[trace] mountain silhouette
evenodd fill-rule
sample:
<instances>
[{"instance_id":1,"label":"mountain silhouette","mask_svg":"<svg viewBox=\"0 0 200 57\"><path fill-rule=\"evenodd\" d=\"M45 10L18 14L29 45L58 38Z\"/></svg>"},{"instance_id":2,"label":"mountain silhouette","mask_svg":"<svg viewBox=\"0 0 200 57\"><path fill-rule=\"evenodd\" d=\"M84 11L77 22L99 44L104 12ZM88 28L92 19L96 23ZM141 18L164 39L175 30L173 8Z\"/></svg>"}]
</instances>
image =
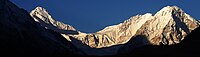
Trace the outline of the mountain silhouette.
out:
<instances>
[{"instance_id":1,"label":"mountain silhouette","mask_svg":"<svg viewBox=\"0 0 200 57\"><path fill-rule=\"evenodd\" d=\"M35 22L33 18L31 17L27 11L18 7L8 0L0 0L0 52L1 52L0 56L3 57L19 56L20 57L57 57L66 56L70 56L75 53L77 54L80 50L77 49L69 41L65 40L65 38L58 33L52 30L46 29L43 27L41 27L39 23ZM75 51L77 52L74 52Z\"/></svg>"},{"instance_id":2,"label":"mountain silhouette","mask_svg":"<svg viewBox=\"0 0 200 57\"><path fill-rule=\"evenodd\" d=\"M199 35L200 31L200 27L198 27L185 37L185 38L181 43L173 45L147 45L140 47L135 48L132 46L130 46L131 41L124 45L127 45L129 47L128 51L129 51L128 53L118 54L119 55L107 56L110 57L114 57L112 56L117 57L132 56L144 57L142 56L146 57L147 56L152 56L167 57L183 57L187 56L192 57L199 57L200 49L199 50L200 46L199 47L200 40ZM144 37L143 35L142 37ZM133 38L132 40L134 40Z\"/></svg>"},{"instance_id":3,"label":"mountain silhouette","mask_svg":"<svg viewBox=\"0 0 200 57\"><path fill-rule=\"evenodd\" d=\"M83 56L90 57L96 57L100 56L105 57L116 57L135 56L144 57L150 56L150 57L154 56L165 57L163 56L172 57L177 57L181 56L183 57L187 56L194 57L199 57L200 49L199 45L200 41L199 37L200 27L199 28L200 22L188 15L183 10L176 6L167 6L163 8L155 14L147 13L142 15L138 15L134 16L123 22L116 25L106 27L104 29L94 33L85 33L77 30L70 25L54 20L52 16L42 7L37 7L30 13L23 9L18 7L14 4L8 0L0 0L0 53L1 51L0 57L9 57L13 56L20 57L85 57Z\"/></svg>"}]
</instances>

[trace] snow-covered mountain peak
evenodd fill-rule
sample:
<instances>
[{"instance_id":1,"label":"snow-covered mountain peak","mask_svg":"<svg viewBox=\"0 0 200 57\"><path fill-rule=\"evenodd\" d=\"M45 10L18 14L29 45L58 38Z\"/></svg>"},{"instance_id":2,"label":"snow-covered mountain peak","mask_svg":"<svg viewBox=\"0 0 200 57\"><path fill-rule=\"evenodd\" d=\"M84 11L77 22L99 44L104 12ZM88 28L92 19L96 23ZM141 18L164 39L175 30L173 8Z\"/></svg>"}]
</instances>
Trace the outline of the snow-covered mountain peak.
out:
<instances>
[{"instance_id":1,"label":"snow-covered mountain peak","mask_svg":"<svg viewBox=\"0 0 200 57\"><path fill-rule=\"evenodd\" d=\"M74 39L75 39L83 44L90 46L88 47L97 48L110 47L116 45L124 44L128 42L132 39L136 39L132 45L134 45L134 48L137 47L145 45L170 45L180 43L184 38L189 33L196 28L199 27L199 22L193 18L189 15L184 12L183 10L176 6L167 6L163 8L154 15L155 14L147 13L142 15L138 15L131 17L123 22L116 25L106 27L106 28L95 33L89 34L84 33L77 31L71 26L54 20L44 8L40 7L38 7L29 14L33 17L33 18L43 26L49 28L62 34L66 39L70 41L72 38L72 44L73 44L80 49L82 49L85 53L89 54L94 55L93 52L102 52L102 53L94 53L97 54L101 54L103 53L105 55L105 52L107 52L106 54L114 54L120 48L115 48L115 50L111 51L107 50L101 51L93 51L89 49L91 48L87 48L83 45L78 45L81 43L74 42L73 38ZM74 31L79 32L78 34L74 35L65 35L69 33L69 31L62 31L64 30L70 30ZM65 34L62 33L64 32Z\"/></svg>"},{"instance_id":2,"label":"snow-covered mountain peak","mask_svg":"<svg viewBox=\"0 0 200 57\"><path fill-rule=\"evenodd\" d=\"M42 8L44 7L38 6L34 9L37 11L41 11L39 12L43 11L46 11L46 9Z\"/></svg>"},{"instance_id":3,"label":"snow-covered mountain peak","mask_svg":"<svg viewBox=\"0 0 200 57\"><path fill-rule=\"evenodd\" d=\"M162 16L175 14L180 12L183 13L183 10L180 8L176 6L167 6L163 8L154 15L157 16Z\"/></svg>"},{"instance_id":4,"label":"snow-covered mountain peak","mask_svg":"<svg viewBox=\"0 0 200 57\"><path fill-rule=\"evenodd\" d=\"M31 13L39 14L45 16L47 16L48 18L49 15L46 9L42 7L39 6L35 8Z\"/></svg>"},{"instance_id":5,"label":"snow-covered mountain peak","mask_svg":"<svg viewBox=\"0 0 200 57\"><path fill-rule=\"evenodd\" d=\"M65 24L61 22L57 21L52 17L51 16L48 12L47 10L42 7L39 6L37 7L33 10L30 12L30 14L34 19L35 21L40 23L42 27L43 25L45 28L54 30L60 33L64 33L67 34L72 32L67 31L66 33L66 30L70 30L75 31L77 30L70 25L66 24Z\"/></svg>"}]
</instances>

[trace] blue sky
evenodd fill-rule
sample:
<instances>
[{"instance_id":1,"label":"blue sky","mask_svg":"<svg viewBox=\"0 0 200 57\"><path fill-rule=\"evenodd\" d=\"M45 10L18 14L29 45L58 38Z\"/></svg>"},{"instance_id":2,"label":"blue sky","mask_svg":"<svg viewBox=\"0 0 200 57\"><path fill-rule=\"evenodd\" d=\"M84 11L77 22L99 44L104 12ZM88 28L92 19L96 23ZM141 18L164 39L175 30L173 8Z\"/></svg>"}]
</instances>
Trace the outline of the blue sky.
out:
<instances>
[{"instance_id":1,"label":"blue sky","mask_svg":"<svg viewBox=\"0 0 200 57\"><path fill-rule=\"evenodd\" d=\"M200 14L200 0L61 0L63 1L57 0L9 0L11 1L18 6L28 11L29 12L35 8L35 7L40 6L44 7L53 17L55 19L64 23L69 24L76 28L77 30L88 33L92 33L100 30L107 26L117 24L126 20L132 16L139 14L151 13L154 14L162 8L168 5L170 6L175 5L183 9L183 10L194 18L196 19L200 19L199 12Z\"/></svg>"}]
</instances>

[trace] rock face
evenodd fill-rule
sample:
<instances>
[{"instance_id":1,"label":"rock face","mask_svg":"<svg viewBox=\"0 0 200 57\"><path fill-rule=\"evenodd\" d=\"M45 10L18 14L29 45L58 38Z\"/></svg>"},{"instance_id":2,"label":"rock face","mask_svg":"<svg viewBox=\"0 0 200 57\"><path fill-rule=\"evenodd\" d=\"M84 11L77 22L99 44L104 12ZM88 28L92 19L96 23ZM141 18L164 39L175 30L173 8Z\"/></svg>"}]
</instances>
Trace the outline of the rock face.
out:
<instances>
[{"instance_id":1,"label":"rock face","mask_svg":"<svg viewBox=\"0 0 200 57\"><path fill-rule=\"evenodd\" d=\"M76 47L83 50L86 54L91 55L107 55L116 54L118 53L117 50L124 46L122 44L128 43L130 39L135 38L134 42L132 45L135 47L137 47L145 45L171 45L179 43L183 40L186 35L196 28L199 27L199 21L196 20L189 15L187 14L181 9L176 6L167 6L163 8L154 15L150 13L147 13L143 15L138 15L134 16L127 20L126 20L122 23L115 25L106 27L106 28L102 30L95 33L86 34L79 31L78 31L71 26L54 20L48 13L44 8L38 7L29 14L34 18L34 20L38 22L44 27L51 29L60 33L67 39L72 42ZM71 30L75 32L79 32L74 35L67 32L67 31L62 32L59 30ZM92 48L102 48L102 50L103 51L96 50L92 50ZM107 49L103 49L105 47L113 47L114 48ZM72 39L76 40L81 43L73 42L72 40ZM114 47L112 46L116 46L114 45L120 45L122 46ZM84 47L85 44L90 47ZM107 52L111 50L113 51L109 52ZM82 44L84 45L79 45ZM97 52L99 51L100 53ZM98 53L93 53L96 52Z\"/></svg>"},{"instance_id":2,"label":"rock face","mask_svg":"<svg viewBox=\"0 0 200 57\"><path fill-rule=\"evenodd\" d=\"M149 43L145 43L147 44L160 45L160 44L169 45L179 43L186 35L199 26L199 22L191 17L187 14L185 13L179 8L175 6L169 6L165 7L159 11L153 16L149 13L143 15L139 15L132 17L124 22L117 25L107 27L104 29L96 33L107 34L110 38L111 39L115 40L115 44L123 44L129 41L129 40L132 36L143 35L148 39ZM144 42L146 42L145 40Z\"/></svg>"},{"instance_id":3,"label":"rock face","mask_svg":"<svg viewBox=\"0 0 200 57\"><path fill-rule=\"evenodd\" d=\"M69 30L76 31L72 26L65 24L61 22L59 22L53 19L46 10L47 9L45 9L41 7L37 7L35 10L31 11L30 15L33 17L36 22L38 22L43 26L48 29L51 29L58 32L62 33L71 34L67 31L67 32L62 31L64 30Z\"/></svg>"},{"instance_id":4,"label":"rock face","mask_svg":"<svg viewBox=\"0 0 200 57\"><path fill-rule=\"evenodd\" d=\"M187 14L185 13L179 8L175 6L169 6L165 7L158 12L154 15L154 18L153 18L142 25L140 29L138 30L137 31L137 35L145 35L148 39L150 42L150 44L157 45L163 44L164 45L170 45L178 43L182 41L187 34L188 34L193 30L198 27L199 27L199 22L191 17Z\"/></svg>"},{"instance_id":5,"label":"rock face","mask_svg":"<svg viewBox=\"0 0 200 57\"><path fill-rule=\"evenodd\" d=\"M30 16L28 12L23 9L20 8L15 5L8 0L0 0L0 44L1 48L0 49L1 54L0 56L3 57L19 56L20 57L49 57L53 56L54 57L69 56L75 52L72 51L77 51L75 47L73 47L73 45L58 33L54 31L49 29L45 29L44 27L40 26L40 24L34 21L34 19Z\"/></svg>"},{"instance_id":6,"label":"rock face","mask_svg":"<svg viewBox=\"0 0 200 57\"><path fill-rule=\"evenodd\" d=\"M190 56L199 57L200 55L199 56L200 48L199 50L200 46L199 47L200 40L199 35L200 31L200 27L199 27L195 29L192 32L186 36L182 42L181 40L181 43L174 45L147 45L137 48L136 48L132 50L129 49L130 52L131 50L131 52L123 54L110 56L111 57L131 57L129 56L135 57L133 56L138 57L146 57L150 56L155 57L166 57L164 56L171 57L179 57ZM127 42L130 43L130 42L131 41Z\"/></svg>"},{"instance_id":7,"label":"rock face","mask_svg":"<svg viewBox=\"0 0 200 57\"><path fill-rule=\"evenodd\" d=\"M71 41L68 36L70 34L78 34L78 30L77 32L76 29L71 26L55 20L49 15L50 14L46 11L47 10L43 8L39 6L40 7L36 7L33 11L31 11L30 15L32 16L35 21L41 24L41 26L45 27L46 29L50 29L62 34L68 41Z\"/></svg>"},{"instance_id":8,"label":"rock face","mask_svg":"<svg viewBox=\"0 0 200 57\"><path fill-rule=\"evenodd\" d=\"M99 56L107 55L111 55L124 53L128 52L133 51L134 54L143 54L137 52L143 52L143 50L149 47L146 51L152 50L144 54L149 53L151 54L157 54L157 52L150 53L152 51L160 51L153 46L162 45L158 48L165 49L165 53L169 53L168 49L173 52L178 50L179 52L184 51L183 53L187 51L187 48L190 48L192 50L198 50L198 47L194 46L197 48L192 48L193 44L199 45L198 44L199 38L194 38L190 36L186 37L190 32L199 26L200 23L189 15L187 14L181 9L176 6L167 6L163 8L154 15L149 13L142 15L138 15L134 16L127 20L117 25L109 26L102 30L94 33L89 33L89 34L81 32L76 29L70 25L54 20L48 12L44 8L40 7L36 7L30 14L24 10L19 8L8 0L0 0L0 41L1 51L2 57L9 57L11 56L6 54L11 54L15 56L30 57L30 56L37 57L58 57L65 56L63 57L75 55L101 55ZM147 46L137 50L134 49L142 46ZM163 48L163 45L171 45L169 46ZM179 51L179 47L183 47L181 51ZM194 31L192 35L199 32ZM184 40L185 36L187 40ZM173 48L173 46L176 47L177 48ZM170 53L173 54L177 53ZM197 55L199 54L194 54Z\"/></svg>"}]
</instances>

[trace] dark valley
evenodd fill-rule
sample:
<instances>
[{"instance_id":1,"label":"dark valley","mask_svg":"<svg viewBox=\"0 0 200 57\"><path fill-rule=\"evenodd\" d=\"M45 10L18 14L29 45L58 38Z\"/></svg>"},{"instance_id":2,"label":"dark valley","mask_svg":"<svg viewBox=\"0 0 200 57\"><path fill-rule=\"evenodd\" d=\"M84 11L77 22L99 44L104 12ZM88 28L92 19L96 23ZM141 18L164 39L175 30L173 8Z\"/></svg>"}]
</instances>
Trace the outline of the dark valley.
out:
<instances>
[{"instance_id":1,"label":"dark valley","mask_svg":"<svg viewBox=\"0 0 200 57\"><path fill-rule=\"evenodd\" d=\"M90 33L86 33L79 31L72 26L58 21L51 16L46 9L40 6L37 7L32 11L30 13L23 9L17 6L8 0L0 0L0 47L1 57L8 57L12 56L17 57L97 57L101 56L106 57L113 57L136 56L140 57L143 56L157 56L176 57L183 56L198 57L200 52L199 46L200 40L198 36L200 29L200 22L192 17L186 13L180 8L176 6L167 6L163 8L155 14L147 13L146 14L133 16L123 22L116 25L106 27L98 32Z\"/></svg>"}]
</instances>

